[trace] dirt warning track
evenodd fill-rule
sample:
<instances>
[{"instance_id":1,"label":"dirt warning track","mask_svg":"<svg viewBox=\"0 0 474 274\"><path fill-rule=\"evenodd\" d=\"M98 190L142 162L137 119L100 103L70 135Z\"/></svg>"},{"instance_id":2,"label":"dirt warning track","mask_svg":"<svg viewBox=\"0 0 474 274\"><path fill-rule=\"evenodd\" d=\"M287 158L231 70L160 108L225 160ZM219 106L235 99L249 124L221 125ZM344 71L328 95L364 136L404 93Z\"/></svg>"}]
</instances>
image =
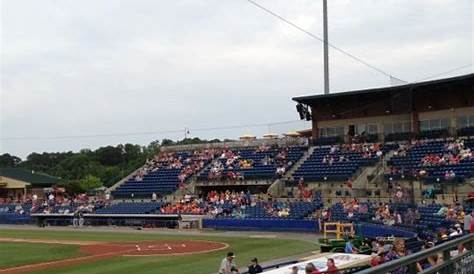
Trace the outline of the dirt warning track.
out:
<instances>
[{"instance_id":1,"label":"dirt warning track","mask_svg":"<svg viewBox=\"0 0 474 274\"><path fill-rule=\"evenodd\" d=\"M80 245L80 253L85 254L84 256L56 261L46 262L13 267L4 269L0 269L0 274L26 273L32 271L50 268L73 265L105 259L118 256L166 256L187 255L211 252L226 249L228 244L219 242L192 240L173 240L151 241L123 242L118 243L111 242L72 241L62 240L24 239L0 238L0 242L15 242L76 245Z\"/></svg>"}]
</instances>

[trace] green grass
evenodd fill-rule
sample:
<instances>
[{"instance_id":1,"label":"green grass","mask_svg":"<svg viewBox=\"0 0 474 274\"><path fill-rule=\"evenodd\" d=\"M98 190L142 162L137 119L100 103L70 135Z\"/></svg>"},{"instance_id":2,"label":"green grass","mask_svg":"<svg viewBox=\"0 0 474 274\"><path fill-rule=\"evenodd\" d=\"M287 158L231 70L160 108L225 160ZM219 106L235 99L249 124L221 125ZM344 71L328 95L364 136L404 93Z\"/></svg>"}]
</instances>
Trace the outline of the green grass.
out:
<instances>
[{"instance_id":1,"label":"green grass","mask_svg":"<svg viewBox=\"0 0 474 274\"><path fill-rule=\"evenodd\" d=\"M26 243L18 243L0 242L0 269L28 264L50 261L52 261L64 259L79 255L79 247L71 245L46 244Z\"/></svg>"},{"instance_id":2,"label":"green grass","mask_svg":"<svg viewBox=\"0 0 474 274\"><path fill-rule=\"evenodd\" d=\"M217 241L229 244L229 249L205 254L178 256L148 257L119 257L67 267L43 270L34 273L55 274L60 273L117 274L180 273L207 274L216 272L220 262L228 250L235 252L238 265L243 266L247 265L251 258L258 257L262 261L300 254L317 249L316 245L304 241L280 239L259 239L244 237L236 237L184 236L165 235L145 233L118 233L96 232L68 231L10 230L0 230L0 237L9 237L39 239L112 241L116 242L129 241L173 239L193 239ZM19 250L17 256L24 256L25 252ZM0 250L4 249L0 245Z\"/></svg>"}]
</instances>

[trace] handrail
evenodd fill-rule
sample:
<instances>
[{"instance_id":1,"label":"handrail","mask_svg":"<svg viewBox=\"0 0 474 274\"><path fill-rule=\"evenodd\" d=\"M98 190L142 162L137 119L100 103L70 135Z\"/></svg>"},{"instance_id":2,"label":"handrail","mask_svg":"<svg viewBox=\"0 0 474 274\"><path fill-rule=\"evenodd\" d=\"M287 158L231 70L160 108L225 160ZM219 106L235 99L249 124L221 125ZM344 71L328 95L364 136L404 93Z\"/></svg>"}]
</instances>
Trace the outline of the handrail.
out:
<instances>
[{"instance_id":1,"label":"handrail","mask_svg":"<svg viewBox=\"0 0 474 274\"><path fill-rule=\"evenodd\" d=\"M267 145L271 146L275 145L279 147L298 146L308 147L306 138L302 137L283 137L278 139L258 139L245 141L241 140L230 141L228 142L206 143L198 144L178 145L162 146L160 150L166 152L181 151L185 151L199 149L209 149L214 148L218 149L227 148L246 148L257 147L261 145Z\"/></svg>"},{"instance_id":2,"label":"handrail","mask_svg":"<svg viewBox=\"0 0 474 274\"><path fill-rule=\"evenodd\" d=\"M264 271L270 269L279 268L283 266L294 264L300 262L297 260L291 260L293 261L288 261L282 262L275 264L262 267L262 271L263 269ZM243 272L241 273L243 274L249 274L249 272L247 271Z\"/></svg>"},{"instance_id":3,"label":"handrail","mask_svg":"<svg viewBox=\"0 0 474 274\"><path fill-rule=\"evenodd\" d=\"M402 266L409 266L414 264L417 262L430 256L441 252L449 255L449 250L455 248L461 244L470 243L474 242L474 234L469 234L459 238L446 242L434 247L403 257L399 259L388 262L375 267L358 272L358 274L371 274L386 273L392 271L401 267ZM448 262L453 262L448 258L444 258Z\"/></svg>"}]
</instances>

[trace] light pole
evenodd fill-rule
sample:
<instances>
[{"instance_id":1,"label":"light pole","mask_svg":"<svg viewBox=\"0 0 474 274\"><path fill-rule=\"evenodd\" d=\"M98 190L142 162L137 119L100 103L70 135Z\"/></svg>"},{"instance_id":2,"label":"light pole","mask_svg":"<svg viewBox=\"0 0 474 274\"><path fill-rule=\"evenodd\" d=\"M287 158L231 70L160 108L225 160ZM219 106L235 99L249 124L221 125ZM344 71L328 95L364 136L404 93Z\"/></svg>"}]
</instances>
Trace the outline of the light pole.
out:
<instances>
[{"instance_id":1,"label":"light pole","mask_svg":"<svg viewBox=\"0 0 474 274\"><path fill-rule=\"evenodd\" d=\"M327 0L323 0L323 23L324 43L324 94L329 94L329 72L328 53L328 27L327 6Z\"/></svg>"}]
</instances>

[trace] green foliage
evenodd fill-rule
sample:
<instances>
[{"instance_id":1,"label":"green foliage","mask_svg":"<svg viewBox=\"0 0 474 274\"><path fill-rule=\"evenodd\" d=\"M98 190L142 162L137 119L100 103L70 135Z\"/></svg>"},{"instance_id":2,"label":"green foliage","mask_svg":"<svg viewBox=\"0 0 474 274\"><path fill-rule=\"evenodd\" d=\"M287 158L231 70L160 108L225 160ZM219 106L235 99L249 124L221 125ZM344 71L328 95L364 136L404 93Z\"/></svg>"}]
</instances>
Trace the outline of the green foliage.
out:
<instances>
[{"instance_id":1,"label":"green foliage","mask_svg":"<svg viewBox=\"0 0 474 274\"><path fill-rule=\"evenodd\" d=\"M19 165L21 161L22 160L18 157L6 153L2 155L0 155L0 167L15 167Z\"/></svg>"},{"instance_id":2,"label":"green foliage","mask_svg":"<svg viewBox=\"0 0 474 274\"><path fill-rule=\"evenodd\" d=\"M16 166L35 171L40 172L65 179L65 187L71 192L77 193L89 188L84 181L91 176L98 178L102 185L109 187L144 164L147 158L154 157L159 151L159 142L156 141L145 147L139 145L129 144L101 147L96 150L82 149L78 152L48 153L32 153L27 157L26 161L21 162L20 158L6 154L0 156L0 167L7 167Z\"/></svg>"},{"instance_id":3,"label":"green foliage","mask_svg":"<svg viewBox=\"0 0 474 274\"><path fill-rule=\"evenodd\" d=\"M144 148L144 154L146 157L147 158L152 158L153 156L158 154L160 150L160 141L158 140L154 140L156 141L152 141L149 145Z\"/></svg>"},{"instance_id":4,"label":"green foliage","mask_svg":"<svg viewBox=\"0 0 474 274\"><path fill-rule=\"evenodd\" d=\"M101 147L95 150L87 149L82 149L78 152L57 152L51 153L45 152L40 154L34 152L27 156L27 160L23 161L18 157L8 154L0 155L0 167L19 167L59 177L66 180L65 187L72 192L79 192L84 189L82 181L89 176L95 176L105 187L110 187L124 177L143 165L147 159L149 159L158 154L162 146L177 145L203 144L220 142L220 139L206 140L195 137L176 141L168 139L157 140L153 141L147 146L142 146L134 144L120 144L116 146L110 146Z\"/></svg>"},{"instance_id":5,"label":"green foliage","mask_svg":"<svg viewBox=\"0 0 474 274\"><path fill-rule=\"evenodd\" d=\"M88 192L92 190L103 186L102 182L101 182L100 178L91 175L87 175L86 177L80 180L80 186L82 190L82 192Z\"/></svg>"},{"instance_id":6,"label":"green foliage","mask_svg":"<svg viewBox=\"0 0 474 274\"><path fill-rule=\"evenodd\" d=\"M169 139L163 139L161 143L161 146L168 146L175 145L175 142Z\"/></svg>"}]
</instances>

